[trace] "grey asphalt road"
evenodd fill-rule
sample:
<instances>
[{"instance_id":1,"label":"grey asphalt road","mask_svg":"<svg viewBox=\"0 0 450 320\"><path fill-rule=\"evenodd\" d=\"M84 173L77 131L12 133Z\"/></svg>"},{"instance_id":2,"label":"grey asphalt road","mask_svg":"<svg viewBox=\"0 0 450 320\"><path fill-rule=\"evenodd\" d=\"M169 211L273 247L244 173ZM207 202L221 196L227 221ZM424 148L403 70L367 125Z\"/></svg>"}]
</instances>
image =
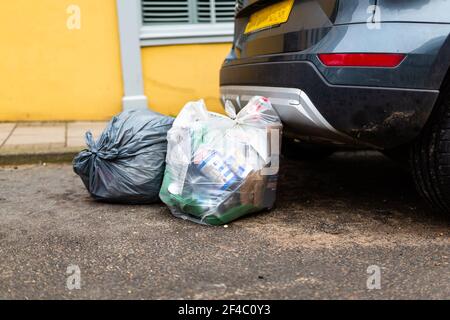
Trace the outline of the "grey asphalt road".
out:
<instances>
[{"instance_id":1,"label":"grey asphalt road","mask_svg":"<svg viewBox=\"0 0 450 320\"><path fill-rule=\"evenodd\" d=\"M360 154L340 153L323 162L307 163L284 160L281 171L277 207L273 211L256 214L232 223L227 227L205 227L174 218L162 204L135 206L102 204L91 200L78 177L73 173L70 164L0 167L0 299L105 299L109 298L122 299L328 299L402 299L406 298L429 299L448 299L450 295L450 232L448 220L426 215L429 210L421 201L415 191L410 177L405 170L378 154ZM69 290L66 285L70 264L80 268L81 289ZM380 268L381 289L369 290L367 268L373 264Z\"/></svg>"}]
</instances>

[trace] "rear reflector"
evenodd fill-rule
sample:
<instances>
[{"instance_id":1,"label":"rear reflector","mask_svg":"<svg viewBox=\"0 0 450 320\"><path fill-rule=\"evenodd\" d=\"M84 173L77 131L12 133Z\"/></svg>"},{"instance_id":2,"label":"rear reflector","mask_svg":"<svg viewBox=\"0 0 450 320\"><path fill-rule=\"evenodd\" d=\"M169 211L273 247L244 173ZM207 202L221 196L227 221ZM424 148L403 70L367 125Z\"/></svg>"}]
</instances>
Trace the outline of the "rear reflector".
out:
<instances>
[{"instance_id":1,"label":"rear reflector","mask_svg":"<svg viewBox=\"0 0 450 320\"><path fill-rule=\"evenodd\" d=\"M382 67L391 68L396 67L404 60L405 56L404 54L396 54L374 53L359 53L355 54L340 53L338 54L319 54L318 56L320 60L324 65L332 67Z\"/></svg>"}]
</instances>

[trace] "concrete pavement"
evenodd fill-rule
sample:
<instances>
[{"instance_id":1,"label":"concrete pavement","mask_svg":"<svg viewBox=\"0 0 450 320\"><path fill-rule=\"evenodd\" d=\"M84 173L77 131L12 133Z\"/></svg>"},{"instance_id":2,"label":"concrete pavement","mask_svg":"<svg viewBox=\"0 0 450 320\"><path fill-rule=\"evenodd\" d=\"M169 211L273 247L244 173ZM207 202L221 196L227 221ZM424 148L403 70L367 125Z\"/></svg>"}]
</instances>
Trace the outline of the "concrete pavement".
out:
<instances>
[{"instance_id":1,"label":"concrete pavement","mask_svg":"<svg viewBox=\"0 0 450 320\"><path fill-rule=\"evenodd\" d=\"M107 122L31 122L29 123L0 123L0 164L47 162L57 162L63 160L68 160L85 147L84 137L86 131L91 131L95 138L99 136L106 126Z\"/></svg>"}]
</instances>

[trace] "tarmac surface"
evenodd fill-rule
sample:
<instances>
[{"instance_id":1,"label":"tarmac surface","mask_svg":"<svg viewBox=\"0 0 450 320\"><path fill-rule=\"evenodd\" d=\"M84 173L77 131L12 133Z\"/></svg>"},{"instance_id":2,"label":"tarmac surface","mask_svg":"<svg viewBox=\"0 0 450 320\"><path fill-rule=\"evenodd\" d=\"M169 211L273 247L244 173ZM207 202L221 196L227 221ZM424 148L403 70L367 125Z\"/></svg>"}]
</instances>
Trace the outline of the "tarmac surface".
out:
<instances>
[{"instance_id":1,"label":"tarmac surface","mask_svg":"<svg viewBox=\"0 0 450 320\"><path fill-rule=\"evenodd\" d=\"M377 153L340 153L324 161L313 163L284 160L281 168L277 206L272 211L255 214L232 223L225 227L206 227L173 217L163 204L135 206L106 204L93 201L69 164L34 165L0 167L0 299L288 299L448 299L450 295L450 219L433 215L417 194L410 176L406 170ZM69 290L66 282L76 283L79 270L80 289ZM368 289L367 281L380 285L380 289Z\"/></svg>"}]
</instances>

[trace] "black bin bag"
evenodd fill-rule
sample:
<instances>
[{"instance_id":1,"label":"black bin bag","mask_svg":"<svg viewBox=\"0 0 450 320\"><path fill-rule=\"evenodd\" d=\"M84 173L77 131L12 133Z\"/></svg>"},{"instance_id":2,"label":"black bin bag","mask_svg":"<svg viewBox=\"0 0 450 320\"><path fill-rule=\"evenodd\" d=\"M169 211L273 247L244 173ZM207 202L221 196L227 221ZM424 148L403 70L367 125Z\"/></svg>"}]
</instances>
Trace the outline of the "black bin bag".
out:
<instances>
[{"instance_id":1,"label":"black bin bag","mask_svg":"<svg viewBox=\"0 0 450 320\"><path fill-rule=\"evenodd\" d=\"M77 155L72 163L75 173L79 175L87 189L93 198L100 201L133 204L151 203L158 201L158 196L164 174L167 145L167 132L172 125L174 119L145 109L125 111L114 117L110 122L98 140L94 141L91 132L86 132L86 143L88 148Z\"/></svg>"}]
</instances>

